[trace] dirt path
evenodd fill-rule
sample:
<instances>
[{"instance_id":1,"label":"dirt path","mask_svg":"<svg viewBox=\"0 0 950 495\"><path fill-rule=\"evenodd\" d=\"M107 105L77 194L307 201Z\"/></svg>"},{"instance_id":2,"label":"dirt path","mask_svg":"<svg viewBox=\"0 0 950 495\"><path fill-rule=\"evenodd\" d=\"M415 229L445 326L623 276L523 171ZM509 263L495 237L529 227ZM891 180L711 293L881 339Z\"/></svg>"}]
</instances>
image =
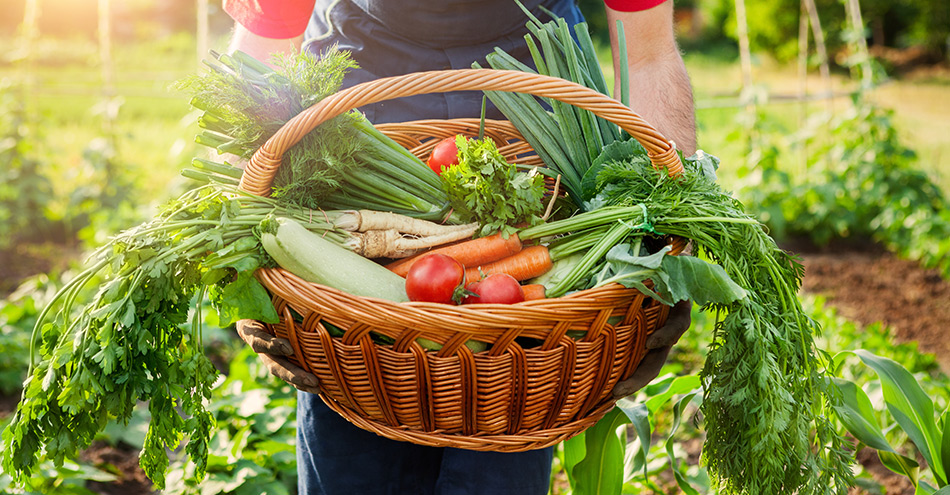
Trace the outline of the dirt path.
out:
<instances>
[{"instance_id":1,"label":"dirt path","mask_svg":"<svg viewBox=\"0 0 950 495\"><path fill-rule=\"evenodd\" d=\"M881 249L800 253L806 270L802 285L805 292L824 295L842 316L864 325L880 322L893 328L898 339L902 341L918 341L920 351L933 353L944 371L950 373L950 281L944 280L937 270L920 268L915 262L899 259Z\"/></svg>"},{"instance_id":2,"label":"dirt path","mask_svg":"<svg viewBox=\"0 0 950 495\"><path fill-rule=\"evenodd\" d=\"M922 269L917 263L900 259L880 249L836 250L825 252L799 252L806 270L803 285L803 292L824 295L828 301L842 316L864 325L881 322L893 328L896 338L901 341L917 341L921 352L933 353L944 372L950 373L950 282L942 278L936 270ZM894 474L883 466L873 450L864 448L857 456L858 460L889 495L914 495L914 488L907 478ZM850 493L854 495L868 495L866 491L854 487Z\"/></svg>"}]
</instances>

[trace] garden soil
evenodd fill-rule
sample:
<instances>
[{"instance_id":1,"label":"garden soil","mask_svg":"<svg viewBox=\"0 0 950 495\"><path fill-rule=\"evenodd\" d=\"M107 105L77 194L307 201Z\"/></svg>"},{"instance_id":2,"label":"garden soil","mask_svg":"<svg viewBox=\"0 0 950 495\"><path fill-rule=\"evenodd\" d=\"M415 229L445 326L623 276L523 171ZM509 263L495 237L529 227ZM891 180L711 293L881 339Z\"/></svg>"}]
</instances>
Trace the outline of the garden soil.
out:
<instances>
[{"instance_id":1,"label":"garden soil","mask_svg":"<svg viewBox=\"0 0 950 495\"><path fill-rule=\"evenodd\" d=\"M805 269L802 292L824 296L839 314L863 325L881 322L893 328L895 337L901 341L917 341L921 351L934 354L944 371L950 373L950 283L942 278L936 270L924 269L913 262L899 259L876 246L831 247L821 250L791 245L784 248L798 254ZM95 484L89 488L98 494L151 495L150 486L137 464L137 451L98 444L83 454L86 460L115 466L120 481L109 484ZM888 495L913 495L913 489L905 479L891 473L881 465L873 451L864 450L857 455L859 460L887 490ZM15 405L15 398L0 396L0 415L10 414ZM42 254L28 253L27 259L43 260ZM3 263L0 269L12 272L15 265ZM869 493L856 487L852 494L861 495ZM9 276L20 273L3 273L3 279L9 281ZM13 287L4 287L3 294Z\"/></svg>"}]
</instances>

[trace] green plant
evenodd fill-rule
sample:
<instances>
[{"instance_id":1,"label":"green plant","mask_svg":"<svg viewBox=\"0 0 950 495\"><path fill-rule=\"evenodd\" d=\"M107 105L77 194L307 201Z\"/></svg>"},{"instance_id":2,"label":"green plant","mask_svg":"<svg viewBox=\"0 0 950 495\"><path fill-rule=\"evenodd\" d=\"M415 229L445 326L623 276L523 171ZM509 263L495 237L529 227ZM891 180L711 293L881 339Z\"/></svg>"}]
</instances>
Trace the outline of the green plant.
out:
<instances>
[{"instance_id":1,"label":"green plant","mask_svg":"<svg viewBox=\"0 0 950 495\"><path fill-rule=\"evenodd\" d=\"M773 162L757 164L761 167L756 173L761 186L752 199L775 235L805 237L822 246L837 239L874 239L903 257L919 261L925 266L938 268L947 278L950 274L950 202L928 176L915 167L916 154L900 142L892 120L892 112L879 108L858 93L848 110L827 124L823 116L818 116L798 134L796 145L808 150L808 173L794 179Z\"/></svg>"},{"instance_id":2,"label":"green plant","mask_svg":"<svg viewBox=\"0 0 950 495\"><path fill-rule=\"evenodd\" d=\"M42 144L36 133L35 122L31 122L21 97L19 88L0 81L0 165L0 233L0 249L8 248L19 239L34 238L47 231L50 224L47 214L48 205L53 195L52 183L45 173L43 165L36 157L36 148Z\"/></svg>"},{"instance_id":3,"label":"green plant","mask_svg":"<svg viewBox=\"0 0 950 495\"><path fill-rule=\"evenodd\" d=\"M664 454L679 489L688 494L699 494L687 478L685 467L676 451L677 441L673 438L684 418L684 410L692 404L694 411L697 406L693 401L703 393L699 375L674 376L668 375L651 384L633 398L622 399L613 410L594 426L564 442L558 453L560 466L566 471L573 495L626 493L625 487L641 484L658 488L651 480L661 470L667 469L667 465L658 466L651 461L658 455ZM653 450L655 436L660 434L656 422L661 409L673 415L666 429L662 454ZM628 429L635 435L627 441Z\"/></svg>"},{"instance_id":4,"label":"green plant","mask_svg":"<svg viewBox=\"0 0 950 495\"><path fill-rule=\"evenodd\" d=\"M839 363L850 355L855 355L879 377L883 401L895 424L889 424L883 429L879 426L878 417L867 394L858 384L843 378L833 379L842 393L842 402L835 407L838 417L847 430L861 443L876 450L883 464L889 469L910 479L918 493L943 495L950 494L950 412L950 407L937 417L934 402L908 370L893 360L860 349L855 351L845 351L835 356L835 361ZM923 479L921 466L914 458L899 452L888 440L884 432L896 427L906 435L926 462L936 486L932 485Z\"/></svg>"},{"instance_id":5,"label":"green plant","mask_svg":"<svg viewBox=\"0 0 950 495\"><path fill-rule=\"evenodd\" d=\"M177 459L171 464L164 493L168 495L267 494L277 495L293 493L291 487L296 485L295 429L296 423L295 396L293 388L270 375L250 348L245 346L230 358L230 369L227 378L214 388L209 407L219 426L210 442L206 478L200 483L194 482L194 466L185 462L184 458Z\"/></svg>"}]
</instances>

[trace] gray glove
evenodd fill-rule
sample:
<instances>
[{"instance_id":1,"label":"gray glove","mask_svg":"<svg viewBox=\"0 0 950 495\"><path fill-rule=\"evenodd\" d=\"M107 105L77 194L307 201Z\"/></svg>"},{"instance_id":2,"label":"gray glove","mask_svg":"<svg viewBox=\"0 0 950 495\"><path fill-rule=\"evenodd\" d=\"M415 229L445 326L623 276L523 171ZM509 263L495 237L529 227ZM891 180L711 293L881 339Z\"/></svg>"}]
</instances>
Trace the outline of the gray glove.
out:
<instances>
[{"instance_id":1,"label":"gray glove","mask_svg":"<svg viewBox=\"0 0 950 495\"><path fill-rule=\"evenodd\" d=\"M630 378L616 384L612 391L613 397L619 399L633 394L645 386L658 376L661 369L665 363L672 347L689 327L691 323L691 301L681 301L672 307L665 325L649 336L646 342L648 352Z\"/></svg>"},{"instance_id":2,"label":"gray glove","mask_svg":"<svg viewBox=\"0 0 950 495\"><path fill-rule=\"evenodd\" d=\"M239 320L236 324L236 330L241 339L256 352L271 374L291 384L299 390L315 394L319 392L318 381L316 376L290 362L286 357L294 354L293 348L288 340L272 336L264 330L263 324L255 320Z\"/></svg>"}]
</instances>

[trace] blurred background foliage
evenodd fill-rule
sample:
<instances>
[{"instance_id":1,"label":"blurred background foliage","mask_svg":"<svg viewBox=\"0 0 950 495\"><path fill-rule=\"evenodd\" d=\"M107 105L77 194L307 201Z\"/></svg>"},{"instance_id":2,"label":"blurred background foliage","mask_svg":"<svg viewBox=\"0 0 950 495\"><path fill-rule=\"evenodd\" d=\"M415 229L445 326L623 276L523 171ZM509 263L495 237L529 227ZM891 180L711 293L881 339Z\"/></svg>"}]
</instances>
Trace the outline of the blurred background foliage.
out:
<instances>
[{"instance_id":1,"label":"blurred background foliage","mask_svg":"<svg viewBox=\"0 0 950 495\"><path fill-rule=\"evenodd\" d=\"M675 0L678 37L694 87L700 147L721 158L720 180L779 237L803 238L821 247L846 239L856 243L881 243L890 251L936 268L950 279L950 140L950 3L946 0L861 0L864 27L854 30L841 0L815 0L829 58L830 78L817 76L822 61L810 43L803 71L798 65L801 3L789 0L758 0L745 3L752 66L749 80L740 68L739 27L734 0ZM201 47L196 19L201 1L112 0L108 56L103 56L96 0L5 0L0 7L0 429L16 401L28 365L29 337L35 318L56 289L73 275L87 252L118 231L152 217L158 206L191 185L178 174L200 151L194 143L196 113L170 85L201 68L202 48L224 49L232 22L216 2L206 2L209 40ZM213 311L204 311L208 350L223 373L211 405L220 423L208 481L199 487L188 483L185 462L174 463L168 493L293 493L295 471L293 390L269 376L229 330L218 328ZM58 469L48 462L27 493L148 493L148 481L132 478L146 413L127 425L112 425L96 445L133 460L131 467L87 455ZM841 316L821 298L806 297L809 312L828 330L822 345L830 353L859 348L891 358L913 374L942 411L950 401L950 388L933 355L895 340L894 330L882 324L860 325ZM668 463L666 445L657 441L650 448L648 477L630 474L625 491L682 492L669 473L674 469L704 494L714 492L694 456L700 432L696 407L689 407L668 450L688 462ZM694 374L702 363L712 319L695 310L693 329L675 349L664 374L669 378ZM602 0L579 1L602 48L602 60L609 60ZM881 383L868 369L849 360L845 375L879 399ZM890 442L914 453L905 433L881 414ZM672 418L667 408L651 418L658 436L667 432ZM26 32L22 23L30 3L39 10L34 32ZM0 472L0 494L21 493ZM861 486L870 494L882 491L865 472ZM874 71L873 87L858 84L867 65ZM870 59L863 59L856 46L859 39L868 43ZM556 478L554 493L569 492Z\"/></svg>"}]
</instances>

